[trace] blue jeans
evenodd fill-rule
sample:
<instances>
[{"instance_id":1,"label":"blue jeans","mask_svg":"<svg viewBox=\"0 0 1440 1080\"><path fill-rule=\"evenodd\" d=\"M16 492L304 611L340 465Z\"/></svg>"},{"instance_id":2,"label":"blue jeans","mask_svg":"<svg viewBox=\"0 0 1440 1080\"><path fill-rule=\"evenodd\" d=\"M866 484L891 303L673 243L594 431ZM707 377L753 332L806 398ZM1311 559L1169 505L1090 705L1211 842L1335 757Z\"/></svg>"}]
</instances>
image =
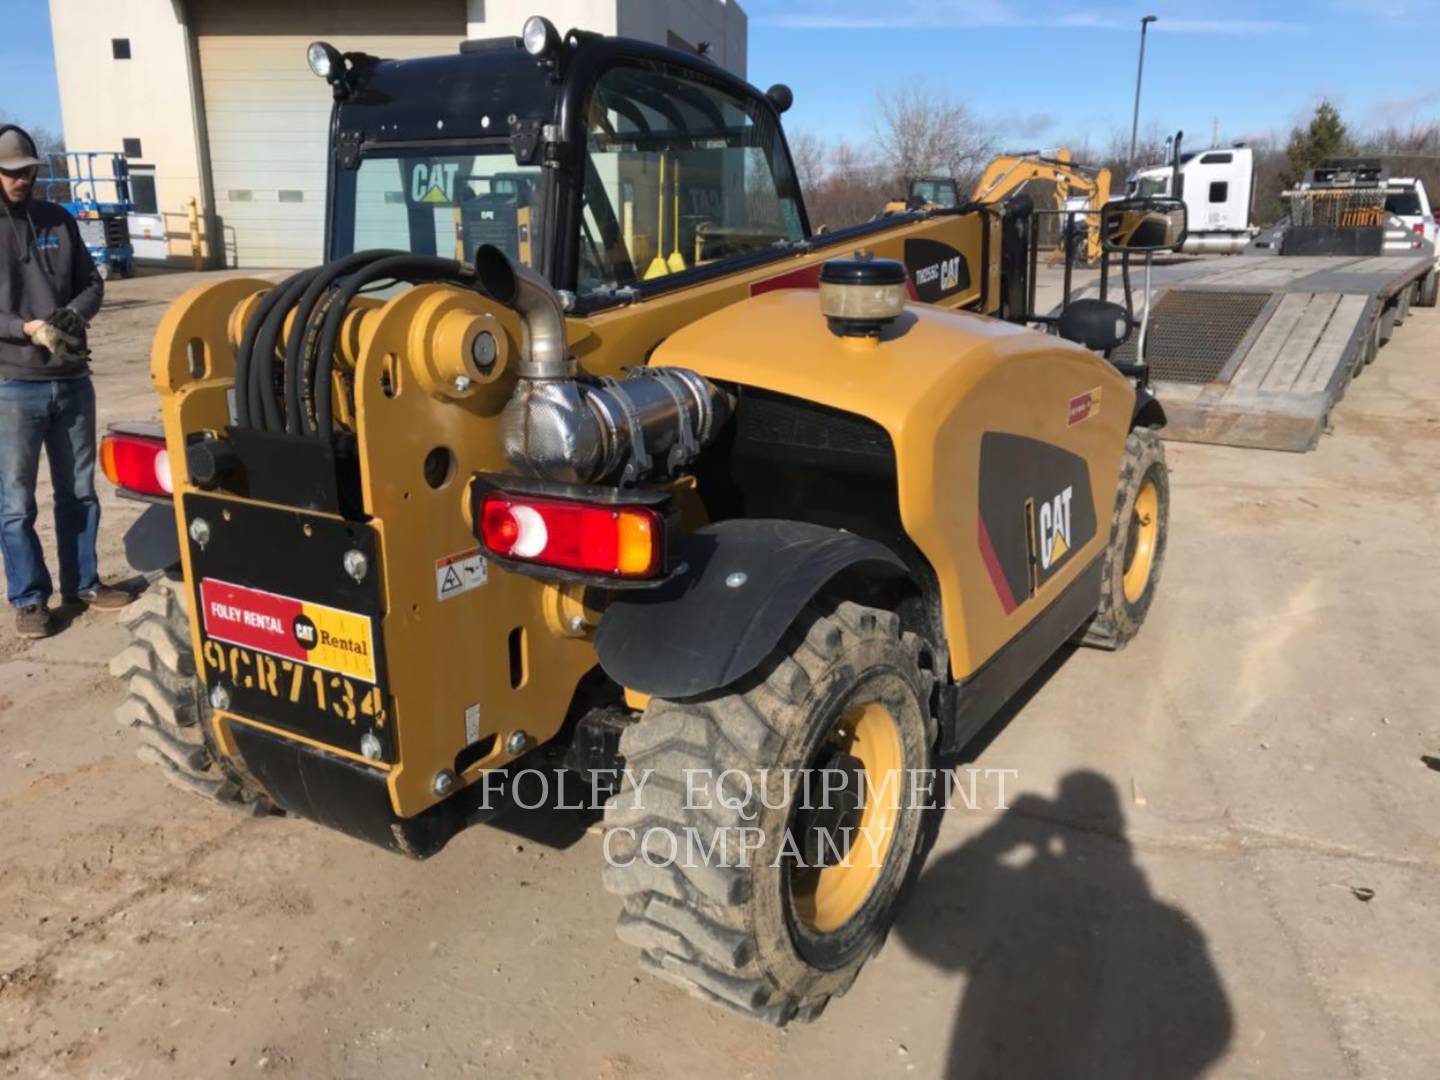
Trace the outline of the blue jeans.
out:
<instances>
[{"instance_id":1,"label":"blue jeans","mask_svg":"<svg viewBox=\"0 0 1440 1080\"><path fill-rule=\"evenodd\" d=\"M39 381L0 378L0 536L9 602L19 608L47 601L54 588L34 526L37 517L36 486L41 448L45 449L52 477L61 594L70 597L99 587L96 547L101 508L93 485L96 456L96 402L91 379L87 376L74 379Z\"/></svg>"}]
</instances>

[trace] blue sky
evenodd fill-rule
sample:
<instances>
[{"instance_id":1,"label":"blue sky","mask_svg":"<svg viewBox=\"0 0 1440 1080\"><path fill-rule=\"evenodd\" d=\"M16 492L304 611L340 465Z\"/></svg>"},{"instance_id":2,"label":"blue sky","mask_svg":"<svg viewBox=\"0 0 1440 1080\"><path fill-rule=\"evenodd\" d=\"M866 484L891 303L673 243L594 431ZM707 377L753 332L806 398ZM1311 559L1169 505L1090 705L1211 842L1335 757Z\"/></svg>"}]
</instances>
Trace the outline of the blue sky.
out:
<instances>
[{"instance_id":1,"label":"blue sky","mask_svg":"<svg viewBox=\"0 0 1440 1080\"><path fill-rule=\"evenodd\" d=\"M49 26L49 6L46 0L0 0L0 24L5 28L0 37L0 72L4 73L5 85L0 94L0 113L7 119L24 124L47 127L58 133L61 125L57 85Z\"/></svg>"},{"instance_id":2,"label":"blue sky","mask_svg":"<svg viewBox=\"0 0 1440 1080\"><path fill-rule=\"evenodd\" d=\"M786 81L797 95L788 126L863 143L868 135L877 93L914 83L963 101L996 128L1002 146L1022 148L1075 140L1102 146L1114 129L1129 130L1139 19L1145 13L1160 16L1149 32L1141 123L1167 132L1183 128L1191 145L1207 142L1217 117L1224 140L1292 126L1324 95L1336 101L1353 127L1440 120L1440 0L1309 0L1122 5L1010 0L740 0L750 18L749 77L760 86ZM0 70L7 75L0 110L22 122L61 127L46 0L0 0Z\"/></svg>"},{"instance_id":3,"label":"blue sky","mask_svg":"<svg viewBox=\"0 0 1440 1080\"><path fill-rule=\"evenodd\" d=\"M1216 117L1224 140L1275 129L1286 131L1324 95L1337 102L1348 122L1359 127L1440 120L1440 3L1435 0L1323 0L1129 4L1004 0L742 0L750 20L749 78L761 86L786 81L797 95L787 126L864 141L877 92L916 81L967 103L979 116L995 123L1001 145L1015 149L1075 140L1102 147L1113 129L1130 130L1140 15L1158 15L1148 34L1141 121L1167 132L1183 128L1191 145L1208 144Z\"/></svg>"}]
</instances>

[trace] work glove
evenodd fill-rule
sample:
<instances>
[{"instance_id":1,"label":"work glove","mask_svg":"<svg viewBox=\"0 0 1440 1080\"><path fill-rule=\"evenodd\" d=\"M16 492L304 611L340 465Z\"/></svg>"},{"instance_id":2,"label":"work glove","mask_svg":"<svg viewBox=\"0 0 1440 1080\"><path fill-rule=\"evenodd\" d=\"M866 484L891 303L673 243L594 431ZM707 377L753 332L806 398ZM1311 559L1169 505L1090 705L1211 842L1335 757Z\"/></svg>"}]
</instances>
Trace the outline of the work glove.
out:
<instances>
[{"instance_id":1,"label":"work glove","mask_svg":"<svg viewBox=\"0 0 1440 1080\"><path fill-rule=\"evenodd\" d=\"M65 334L71 335L83 342L86 333L87 323L86 319L73 309L66 307L60 307L53 312L46 321Z\"/></svg>"},{"instance_id":2,"label":"work glove","mask_svg":"<svg viewBox=\"0 0 1440 1080\"><path fill-rule=\"evenodd\" d=\"M50 352L52 356L64 361L88 360L91 354L87 342L86 321L81 315L71 309L62 307L56 310L34 334L32 340Z\"/></svg>"}]
</instances>

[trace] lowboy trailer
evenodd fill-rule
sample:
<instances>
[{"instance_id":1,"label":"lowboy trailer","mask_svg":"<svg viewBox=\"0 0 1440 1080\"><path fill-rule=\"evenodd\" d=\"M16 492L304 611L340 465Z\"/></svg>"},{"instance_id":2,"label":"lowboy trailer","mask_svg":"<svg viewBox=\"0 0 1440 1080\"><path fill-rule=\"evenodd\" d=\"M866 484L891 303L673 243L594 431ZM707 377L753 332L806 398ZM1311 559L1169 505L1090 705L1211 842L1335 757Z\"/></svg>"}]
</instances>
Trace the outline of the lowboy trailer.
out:
<instances>
[{"instance_id":1,"label":"lowboy trailer","mask_svg":"<svg viewBox=\"0 0 1440 1080\"><path fill-rule=\"evenodd\" d=\"M1414 305L1434 306L1437 294L1434 246L1417 237L1410 252L1387 252L1384 169L1329 162L1309 172L1295 190L1289 192L1290 218L1257 237L1240 258L1194 260L1155 268L1146 334L1132 336L1114 355L1119 363L1133 363L1142 337L1150 384L1167 411L1166 439L1304 452L1313 449L1350 381L1370 363Z\"/></svg>"}]
</instances>

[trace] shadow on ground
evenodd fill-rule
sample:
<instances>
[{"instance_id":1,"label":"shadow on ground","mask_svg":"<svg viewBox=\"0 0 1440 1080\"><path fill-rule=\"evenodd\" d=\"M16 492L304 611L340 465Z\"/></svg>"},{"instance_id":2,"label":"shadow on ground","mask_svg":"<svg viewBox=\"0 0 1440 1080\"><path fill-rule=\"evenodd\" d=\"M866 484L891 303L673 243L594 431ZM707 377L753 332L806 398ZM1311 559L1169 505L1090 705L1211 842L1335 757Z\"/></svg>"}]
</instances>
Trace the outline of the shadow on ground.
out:
<instances>
[{"instance_id":1,"label":"shadow on ground","mask_svg":"<svg viewBox=\"0 0 1440 1080\"><path fill-rule=\"evenodd\" d=\"M895 931L915 954L945 972L964 973L967 984L948 1048L947 1077L1195 1077L1217 1061L1232 1037L1233 1013L1201 929L1182 911L1157 899L1133 856L1115 787L1104 775L1081 771L1065 776L1054 799L1029 794L1018 797L998 821L959 848L933 859Z\"/></svg>"}]
</instances>

